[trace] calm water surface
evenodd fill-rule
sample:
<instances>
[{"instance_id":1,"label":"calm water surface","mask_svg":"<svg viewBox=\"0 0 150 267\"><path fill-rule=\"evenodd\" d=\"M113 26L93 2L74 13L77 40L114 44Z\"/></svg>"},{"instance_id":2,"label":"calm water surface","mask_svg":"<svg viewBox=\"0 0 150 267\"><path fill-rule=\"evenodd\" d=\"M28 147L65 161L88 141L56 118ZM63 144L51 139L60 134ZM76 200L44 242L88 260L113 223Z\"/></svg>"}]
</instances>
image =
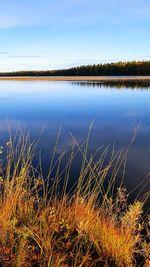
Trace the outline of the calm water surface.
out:
<instances>
[{"instance_id":1,"label":"calm water surface","mask_svg":"<svg viewBox=\"0 0 150 267\"><path fill-rule=\"evenodd\" d=\"M42 151L42 155L45 171L49 163L50 155L58 133L61 126L61 134L56 153L59 155L67 148L68 154L72 146L72 138L70 133L72 133L80 145L85 140L91 123L94 119L94 124L92 129L89 146L89 152L92 153L101 145L116 144L116 149L126 148L130 142L133 136L134 129L140 122L140 127L137 133L136 138L129 152L128 156L125 179L126 186L131 189L141 181L150 170L150 88L120 88L100 86L98 83L63 82L43 81L0 81L0 144L3 145L8 141L8 120L11 131L14 133L19 123L21 127L27 129L30 133L31 138L35 139L39 137L43 128L44 130L40 139L40 148ZM74 174L78 172L77 165L74 170ZM149 190L148 185L145 190Z\"/></svg>"}]
</instances>

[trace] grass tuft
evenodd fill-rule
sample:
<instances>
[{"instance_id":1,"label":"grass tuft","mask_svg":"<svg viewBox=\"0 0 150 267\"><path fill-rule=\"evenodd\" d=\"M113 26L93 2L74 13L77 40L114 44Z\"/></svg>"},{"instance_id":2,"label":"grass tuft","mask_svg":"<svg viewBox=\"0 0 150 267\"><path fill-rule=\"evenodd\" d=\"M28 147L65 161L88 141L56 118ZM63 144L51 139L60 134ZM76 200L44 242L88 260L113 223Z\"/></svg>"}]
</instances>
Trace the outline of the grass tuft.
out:
<instances>
[{"instance_id":1,"label":"grass tuft","mask_svg":"<svg viewBox=\"0 0 150 267\"><path fill-rule=\"evenodd\" d=\"M144 221L142 216L144 203L136 201L132 204L128 205L128 196L125 189L121 185L113 195L116 173L121 162L125 159L126 153L112 153L107 165L104 165L105 157L107 153L107 149L103 150L99 159L95 163L93 154L87 161L87 147L78 146L78 151L82 153L83 159L80 175L73 192L68 195L66 190L72 161L76 154L73 149L65 170L66 176L62 193L58 195L58 191L61 173L59 172L61 156L52 163L47 179L43 179L42 174L33 168L32 159L35 152L35 144L30 144L29 138L21 137L19 142L14 144L11 140L7 143L8 151L5 163L6 168L1 167L0 188L0 266L6 266L31 267L29 266L69 267L127 266L149 266L149 256L150 248L148 243L149 239L149 225L148 216ZM58 170L52 187L49 186L52 176L52 165L58 164ZM111 171L113 174L108 184L108 189L104 190L104 182Z\"/></svg>"}]
</instances>

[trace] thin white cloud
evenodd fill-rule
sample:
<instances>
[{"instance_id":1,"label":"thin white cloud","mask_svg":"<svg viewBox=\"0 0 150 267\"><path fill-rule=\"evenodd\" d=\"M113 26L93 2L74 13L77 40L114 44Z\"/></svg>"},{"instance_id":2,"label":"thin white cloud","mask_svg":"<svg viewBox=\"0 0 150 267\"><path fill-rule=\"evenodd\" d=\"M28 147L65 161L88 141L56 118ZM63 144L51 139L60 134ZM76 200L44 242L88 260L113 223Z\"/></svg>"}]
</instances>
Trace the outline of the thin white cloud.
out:
<instances>
[{"instance_id":1,"label":"thin white cloud","mask_svg":"<svg viewBox=\"0 0 150 267\"><path fill-rule=\"evenodd\" d=\"M0 67L0 71L22 70L35 69L51 69L66 68L79 65L119 60L127 60L127 58L140 59L140 54L147 55L149 52L148 47L150 28L149 30L150 10L150 0L131 0L129 1L121 0L46 0L7 0L1 1L0 8L0 30L1 36L0 51L0 56L1 62ZM31 26L33 25L38 28L30 27L24 31L23 26ZM119 58L123 55L120 47L124 48L123 58ZM21 28L14 30L10 28ZM142 44L138 41L140 37Z\"/></svg>"},{"instance_id":2,"label":"thin white cloud","mask_svg":"<svg viewBox=\"0 0 150 267\"><path fill-rule=\"evenodd\" d=\"M6 51L0 51L0 55L5 55L9 53Z\"/></svg>"},{"instance_id":3,"label":"thin white cloud","mask_svg":"<svg viewBox=\"0 0 150 267\"><path fill-rule=\"evenodd\" d=\"M33 59L39 58L43 58L45 56L39 55L10 55L7 57L12 58L17 58L30 59L30 58Z\"/></svg>"}]
</instances>

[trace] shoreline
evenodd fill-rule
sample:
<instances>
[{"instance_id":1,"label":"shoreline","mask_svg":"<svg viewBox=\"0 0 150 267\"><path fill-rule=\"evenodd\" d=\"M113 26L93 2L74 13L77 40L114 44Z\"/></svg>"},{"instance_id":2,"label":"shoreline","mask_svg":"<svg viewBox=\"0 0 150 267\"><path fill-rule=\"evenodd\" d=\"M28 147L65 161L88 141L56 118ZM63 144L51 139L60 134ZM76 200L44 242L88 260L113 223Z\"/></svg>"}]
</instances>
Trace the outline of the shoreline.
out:
<instances>
[{"instance_id":1,"label":"shoreline","mask_svg":"<svg viewBox=\"0 0 150 267\"><path fill-rule=\"evenodd\" d=\"M109 82L123 82L134 81L134 82L138 81L145 82L145 81L150 82L150 76L123 76L112 76L114 77L106 76L40 76L18 76L13 76L9 77L0 77L0 81L22 81L90 81Z\"/></svg>"}]
</instances>

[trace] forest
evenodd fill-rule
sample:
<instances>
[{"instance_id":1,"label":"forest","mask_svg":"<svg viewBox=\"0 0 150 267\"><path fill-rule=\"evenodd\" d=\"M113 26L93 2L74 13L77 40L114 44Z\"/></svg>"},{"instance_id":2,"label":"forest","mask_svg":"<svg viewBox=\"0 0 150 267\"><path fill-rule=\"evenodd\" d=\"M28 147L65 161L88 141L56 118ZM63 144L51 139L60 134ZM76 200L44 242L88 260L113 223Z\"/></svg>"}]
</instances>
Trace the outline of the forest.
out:
<instances>
[{"instance_id":1,"label":"forest","mask_svg":"<svg viewBox=\"0 0 150 267\"><path fill-rule=\"evenodd\" d=\"M149 76L150 74L150 61L131 61L127 62L123 62L111 63L104 64L90 65L74 67L67 69L53 70L33 71L26 71L6 72L1 72L0 74L1 78L3 76Z\"/></svg>"}]
</instances>

